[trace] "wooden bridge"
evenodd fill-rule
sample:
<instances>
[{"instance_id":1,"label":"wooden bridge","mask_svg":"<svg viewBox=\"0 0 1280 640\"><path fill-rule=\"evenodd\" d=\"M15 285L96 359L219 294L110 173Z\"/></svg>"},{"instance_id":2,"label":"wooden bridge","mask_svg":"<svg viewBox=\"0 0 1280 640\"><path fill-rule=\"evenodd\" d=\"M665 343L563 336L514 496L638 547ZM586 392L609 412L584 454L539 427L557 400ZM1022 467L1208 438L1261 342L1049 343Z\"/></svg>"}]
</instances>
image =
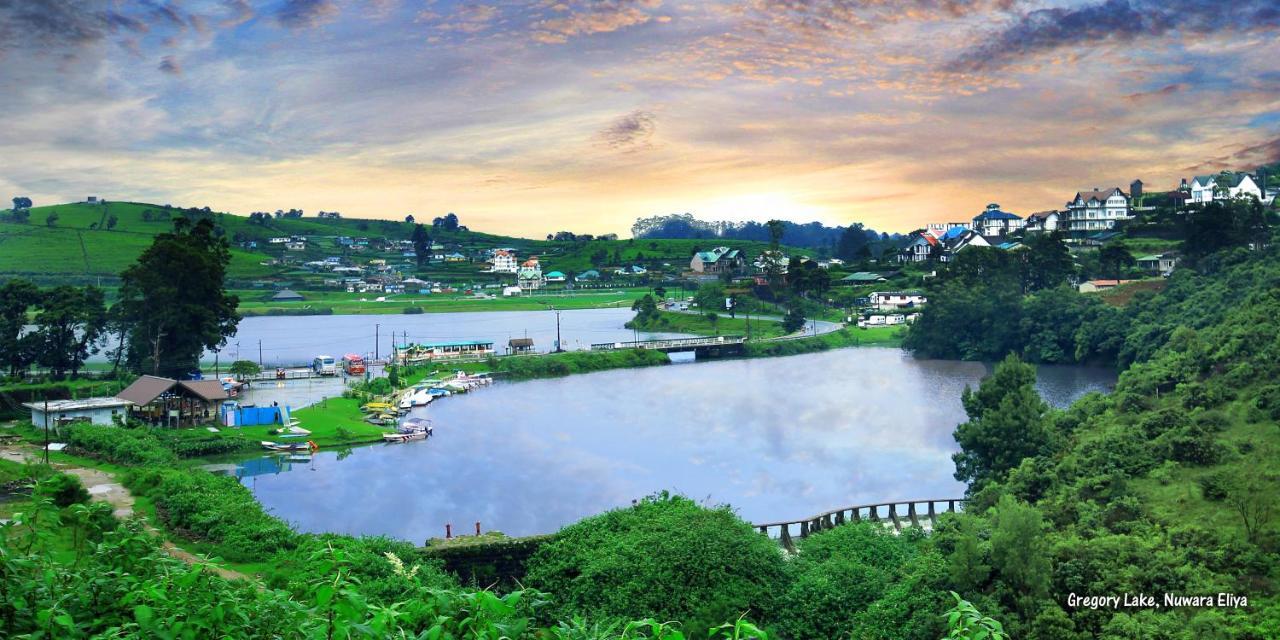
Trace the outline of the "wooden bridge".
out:
<instances>
[{"instance_id":1,"label":"wooden bridge","mask_svg":"<svg viewBox=\"0 0 1280 640\"><path fill-rule=\"evenodd\" d=\"M791 528L797 525L799 537L803 538L813 533L833 528L848 522L870 521L882 523L899 531L905 526L922 527L926 521L931 529L936 523L939 513L956 512L963 505L964 499L934 499L871 504L847 507L819 514L802 520L773 522L752 525L765 535L771 535L771 529L777 529L779 543L790 552L795 550ZM925 511L921 512L919 505L925 505Z\"/></svg>"},{"instance_id":2,"label":"wooden bridge","mask_svg":"<svg viewBox=\"0 0 1280 640\"><path fill-rule=\"evenodd\" d=\"M743 352L746 339L742 336L713 336L707 337L665 339L591 344L591 350L596 351L635 349L648 349L669 353L694 351L696 358L717 357L739 355Z\"/></svg>"}]
</instances>

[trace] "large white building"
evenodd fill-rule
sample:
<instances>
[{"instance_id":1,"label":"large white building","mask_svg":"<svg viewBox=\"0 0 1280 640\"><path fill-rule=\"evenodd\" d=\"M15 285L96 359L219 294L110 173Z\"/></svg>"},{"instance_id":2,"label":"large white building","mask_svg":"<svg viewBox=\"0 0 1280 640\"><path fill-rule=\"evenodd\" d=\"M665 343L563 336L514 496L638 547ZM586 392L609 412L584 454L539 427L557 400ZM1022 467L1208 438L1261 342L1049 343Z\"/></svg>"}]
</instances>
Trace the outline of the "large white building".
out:
<instances>
[{"instance_id":1,"label":"large white building","mask_svg":"<svg viewBox=\"0 0 1280 640\"><path fill-rule=\"evenodd\" d=\"M1190 184L1191 202L1200 203L1212 202L1215 198L1223 197L1221 192L1225 190L1226 198L1234 198L1243 195L1250 195L1262 201L1263 197L1262 190L1251 175L1244 173L1231 173L1221 175L1195 176ZM1225 182L1220 184L1220 179Z\"/></svg>"},{"instance_id":2,"label":"large white building","mask_svg":"<svg viewBox=\"0 0 1280 640\"><path fill-rule=\"evenodd\" d=\"M1025 226L1025 221L1019 216L1000 210L999 204L993 203L987 205L986 209L981 213L973 218L972 229L983 236L1002 236L1021 229Z\"/></svg>"},{"instance_id":3,"label":"large white building","mask_svg":"<svg viewBox=\"0 0 1280 640\"><path fill-rule=\"evenodd\" d=\"M492 265L493 263L492 271L502 273L518 273L518 264L514 252L506 249L496 249L493 253Z\"/></svg>"},{"instance_id":4,"label":"large white building","mask_svg":"<svg viewBox=\"0 0 1280 640\"><path fill-rule=\"evenodd\" d=\"M1077 192L1072 200L1067 203L1066 227L1068 231L1075 232L1097 231L1112 229L1118 221L1126 220L1131 217L1130 212L1129 198L1121 189L1116 187L1105 190L1096 189Z\"/></svg>"}]
</instances>

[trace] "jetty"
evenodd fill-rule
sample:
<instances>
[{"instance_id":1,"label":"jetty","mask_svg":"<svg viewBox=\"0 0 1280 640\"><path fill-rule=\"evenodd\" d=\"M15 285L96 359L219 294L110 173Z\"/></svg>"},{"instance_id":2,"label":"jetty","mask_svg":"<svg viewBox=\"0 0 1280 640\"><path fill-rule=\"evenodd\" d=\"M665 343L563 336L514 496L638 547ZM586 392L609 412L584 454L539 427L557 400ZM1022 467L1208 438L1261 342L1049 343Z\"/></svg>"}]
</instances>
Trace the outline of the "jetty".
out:
<instances>
[{"instance_id":1,"label":"jetty","mask_svg":"<svg viewBox=\"0 0 1280 640\"><path fill-rule=\"evenodd\" d=\"M602 343L591 344L591 351L602 351L636 349L646 349L670 353L693 352L697 359L738 356L743 354L746 341L745 336L709 336L705 337L681 338Z\"/></svg>"}]
</instances>

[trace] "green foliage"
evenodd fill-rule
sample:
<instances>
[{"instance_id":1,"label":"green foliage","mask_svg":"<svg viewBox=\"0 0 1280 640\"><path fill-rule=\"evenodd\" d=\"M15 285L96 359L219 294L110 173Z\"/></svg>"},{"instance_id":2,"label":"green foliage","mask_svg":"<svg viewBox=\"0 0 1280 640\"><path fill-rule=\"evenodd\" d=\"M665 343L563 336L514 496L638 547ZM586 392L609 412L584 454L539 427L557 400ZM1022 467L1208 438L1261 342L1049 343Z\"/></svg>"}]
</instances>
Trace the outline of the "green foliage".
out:
<instances>
[{"instance_id":1,"label":"green foliage","mask_svg":"<svg viewBox=\"0 0 1280 640\"><path fill-rule=\"evenodd\" d=\"M83 504L89 501L90 495L78 478L73 475L65 473L55 473L38 483L36 489L36 495L46 497L52 501L57 507L64 508L76 504Z\"/></svg>"},{"instance_id":2,"label":"green foliage","mask_svg":"<svg viewBox=\"0 0 1280 640\"><path fill-rule=\"evenodd\" d=\"M181 218L175 222L173 232L159 234L133 265L121 274L119 313L129 337L128 364L135 371L176 377L198 368L199 356L207 349L219 347L228 335L233 335L240 317L236 312L237 298L225 292L226 273L231 257L227 241L214 235L214 225L206 218L192 224Z\"/></svg>"},{"instance_id":3,"label":"green foliage","mask_svg":"<svg viewBox=\"0 0 1280 640\"><path fill-rule=\"evenodd\" d=\"M261 373L262 369L258 363L251 360L236 360L228 369L229 373L239 378L251 377Z\"/></svg>"},{"instance_id":4,"label":"green foliage","mask_svg":"<svg viewBox=\"0 0 1280 640\"><path fill-rule=\"evenodd\" d=\"M266 513L248 490L233 477L216 475L200 470L145 468L133 470L125 483L136 494L145 495L153 501L166 524L173 529L185 533L194 539L212 542L217 554L230 561L260 561L279 551L291 549L297 544L297 536L286 523Z\"/></svg>"},{"instance_id":5,"label":"green foliage","mask_svg":"<svg viewBox=\"0 0 1280 640\"><path fill-rule=\"evenodd\" d=\"M963 599L954 592L950 592L957 604L945 614L947 621L948 631L947 640L1008 640L1009 636L1003 630L1003 626L997 621L981 614L974 605Z\"/></svg>"},{"instance_id":6,"label":"green foliage","mask_svg":"<svg viewBox=\"0 0 1280 640\"><path fill-rule=\"evenodd\" d=\"M70 428L68 443L73 450L110 462L129 465L162 465L174 463L177 457L172 450L167 447L151 432L144 428L127 428L87 424L79 424Z\"/></svg>"},{"instance_id":7,"label":"green foliage","mask_svg":"<svg viewBox=\"0 0 1280 640\"><path fill-rule=\"evenodd\" d=\"M953 455L958 480L972 482L972 489L978 489L988 482L1001 479L1025 458L1048 453L1052 444L1052 438L1045 421L1047 406L1035 389L1035 368L1012 355L997 365L993 375L983 380L975 393L966 388L962 399L969 421L957 426L954 436L962 451Z\"/></svg>"},{"instance_id":8,"label":"green foliage","mask_svg":"<svg viewBox=\"0 0 1280 640\"><path fill-rule=\"evenodd\" d=\"M937 618L945 603L939 584L943 576L942 557L931 551L926 539L916 531L897 535L878 523L846 524L803 539L798 546L798 554L786 564L787 580L770 617L781 636L788 638L882 638L934 640L943 629Z\"/></svg>"},{"instance_id":9,"label":"green foliage","mask_svg":"<svg viewBox=\"0 0 1280 640\"><path fill-rule=\"evenodd\" d=\"M527 584L556 594L555 610L561 615L630 618L648 617L685 622L685 629L704 629L747 612L757 613L770 607L773 589L783 577L783 562L779 546L756 531L727 508L703 508L687 498L662 495L644 499L632 507L606 512L561 529L554 540L542 546L528 564Z\"/></svg>"},{"instance_id":10,"label":"green foliage","mask_svg":"<svg viewBox=\"0 0 1280 640\"><path fill-rule=\"evenodd\" d=\"M783 324L783 328L786 333L792 333L798 331L804 327L806 323L806 319L801 310L797 307L792 307L784 317Z\"/></svg>"},{"instance_id":11,"label":"green foliage","mask_svg":"<svg viewBox=\"0 0 1280 640\"><path fill-rule=\"evenodd\" d=\"M606 351L571 351L534 357L499 358L494 372L515 379L526 379L563 376L572 374L611 369L662 365L671 362L666 354L659 351L639 349L625 349Z\"/></svg>"}]
</instances>

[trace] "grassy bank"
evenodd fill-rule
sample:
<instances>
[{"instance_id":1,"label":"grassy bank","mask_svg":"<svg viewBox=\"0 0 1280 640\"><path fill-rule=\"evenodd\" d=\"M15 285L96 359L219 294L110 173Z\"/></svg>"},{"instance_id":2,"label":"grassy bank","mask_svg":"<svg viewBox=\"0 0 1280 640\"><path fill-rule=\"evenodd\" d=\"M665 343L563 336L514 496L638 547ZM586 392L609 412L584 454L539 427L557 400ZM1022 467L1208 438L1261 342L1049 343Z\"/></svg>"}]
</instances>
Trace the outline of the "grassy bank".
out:
<instances>
[{"instance_id":1,"label":"grassy bank","mask_svg":"<svg viewBox=\"0 0 1280 640\"><path fill-rule=\"evenodd\" d=\"M846 328L833 332L812 337L763 342L753 342L745 344L747 357L767 357L793 355L848 347L869 346L895 347L901 345L903 329L896 327L874 327L865 329L853 328Z\"/></svg>"},{"instance_id":2,"label":"grassy bank","mask_svg":"<svg viewBox=\"0 0 1280 640\"><path fill-rule=\"evenodd\" d=\"M638 317L628 322L625 327L643 331L683 333L698 335L749 335L753 340L780 336L785 333L780 322L771 320L749 319L740 316L735 318L719 314L713 323L708 316L701 314L680 313L665 311L659 311L642 320Z\"/></svg>"}]
</instances>

